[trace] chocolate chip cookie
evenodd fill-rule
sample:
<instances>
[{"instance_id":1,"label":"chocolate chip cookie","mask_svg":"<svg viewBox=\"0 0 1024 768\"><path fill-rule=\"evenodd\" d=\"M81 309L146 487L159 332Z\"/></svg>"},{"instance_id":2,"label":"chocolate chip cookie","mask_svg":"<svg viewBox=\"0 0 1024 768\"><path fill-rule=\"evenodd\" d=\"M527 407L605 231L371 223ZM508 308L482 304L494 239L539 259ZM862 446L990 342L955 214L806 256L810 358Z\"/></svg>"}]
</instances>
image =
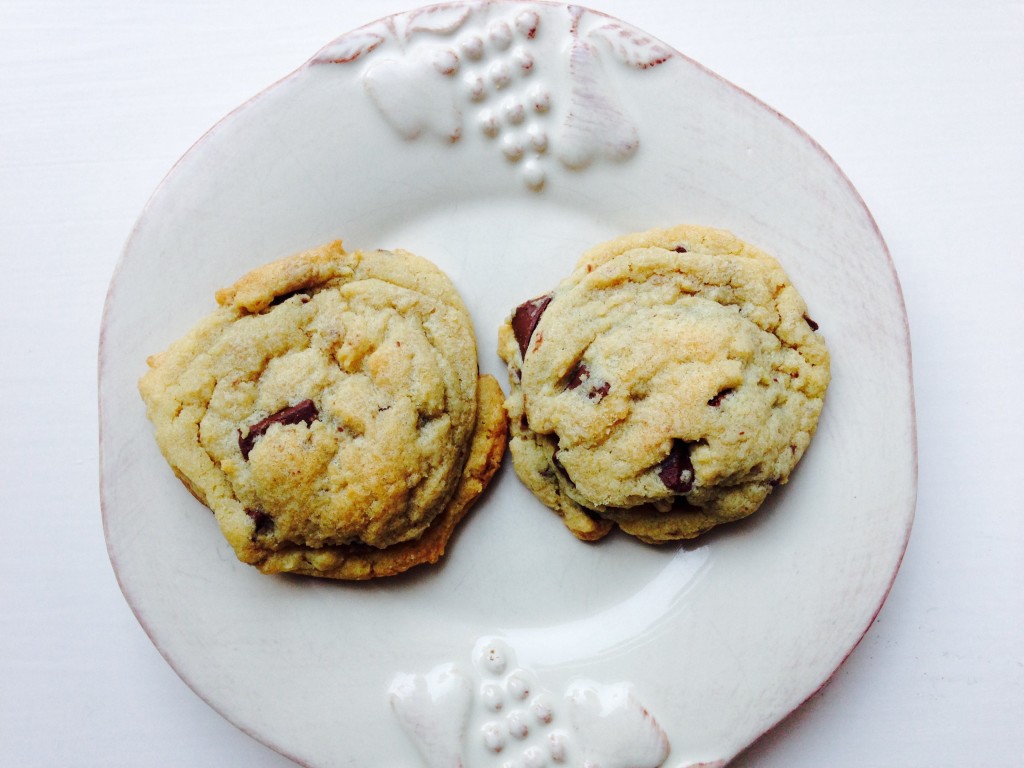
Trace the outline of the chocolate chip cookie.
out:
<instances>
[{"instance_id":1,"label":"chocolate chip cookie","mask_svg":"<svg viewBox=\"0 0 1024 768\"><path fill-rule=\"evenodd\" d=\"M601 539L614 525L648 543L693 538L719 524L742 518L756 511L774 487L787 482L815 432L830 377L829 353L802 299L775 258L723 231L689 225L625 236L584 253L572 273L553 292L523 303L510 315L499 331L499 353L508 365L511 389L506 405L510 426L510 451L518 477L582 540Z\"/></svg>"},{"instance_id":2,"label":"chocolate chip cookie","mask_svg":"<svg viewBox=\"0 0 1024 768\"><path fill-rule=\"evenodd\" d=\"M138 383L161 450L177 477L214 513L223 533L241 560L267 573L292 572L342 579L362 579L394 574L441 557L452 531L498 468L506 440L501 388L492 377L478 375L475 339L468 312L449 279L431 262L404 251L348 252L337 242L256 269L216 295L219 308L166 351L149 359L149 370Z\"/></svg>"}]
</instances>

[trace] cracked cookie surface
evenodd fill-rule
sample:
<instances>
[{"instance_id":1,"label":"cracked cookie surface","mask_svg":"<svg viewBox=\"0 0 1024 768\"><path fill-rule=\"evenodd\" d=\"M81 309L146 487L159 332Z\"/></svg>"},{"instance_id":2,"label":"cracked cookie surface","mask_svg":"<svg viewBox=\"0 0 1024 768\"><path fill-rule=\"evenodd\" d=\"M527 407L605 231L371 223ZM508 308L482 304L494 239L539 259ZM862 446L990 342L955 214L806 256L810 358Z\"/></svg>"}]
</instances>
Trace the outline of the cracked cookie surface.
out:
<instances>
[{"instance_id":1,"label":"cracked cookie surface","mask_svg":"<svg viewBox=\"0 0 1024 768\"><path fill-rule=\"evenodd\" d=\"M719 524L753 514L775 486L787 482L815 432L830 374L828 350L802 299L775 258L721 230L682 226L625 236L589 250L554 292L521 304L499 330L499 352L509 367L511 390L506 403L510 426L510 451L518 477L583 540L601 539L614 525L649 543L692 538Z\"/></svg>"},{"instance_id":2,"label":"cracked cookie surface","mask_svg":"<svg viewBox=\"0 0 1024 768\"><path fill-rule=\"evenodd\" d=\"M475 340L469 314L448 278L432 263L404 251L347 252L338 242L260 267L216 295L219 308L163 353L153 356L139 385L160 449L176 474L198 499L214 511L220 528L240 559L267 572L287 571L351 580L390 574L439 558L453 529L496 471L506 441L500 388L492 377L478 377Z\"/></svg>"}]
</instances>

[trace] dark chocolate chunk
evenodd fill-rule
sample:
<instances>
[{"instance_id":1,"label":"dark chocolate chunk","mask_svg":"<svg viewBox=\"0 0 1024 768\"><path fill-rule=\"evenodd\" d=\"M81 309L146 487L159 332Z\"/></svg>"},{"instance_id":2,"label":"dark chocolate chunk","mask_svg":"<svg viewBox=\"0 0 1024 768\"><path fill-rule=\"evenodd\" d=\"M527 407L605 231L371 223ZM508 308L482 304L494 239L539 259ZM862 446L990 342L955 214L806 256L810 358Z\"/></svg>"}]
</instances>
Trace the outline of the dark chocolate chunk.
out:
<instances>
[{"instance_id":1,"label":"dark chocolate chunk","mask_svg":"<svg viewBox=\"0 0 1024 768\"><path fill-rule=\"evenodd\" d=\"M720 406L723 399L734 391L732 388L728 388L721 391L717 394L707 403L709 406L716 407Z\"/></svg>"},{"instance_id":2,"label":"dark chocolate chunk","mask_svg":"<svg viewBox=\"0 0 1024 768\"><path fill-rule=\"evenodd\" d=\"M529 343L542 315L553 297L546 295L523 303L514 312L511 323L514 335L519 345L522 357L525 358Z\"/></svg>"},{"instance_id":3,"label":"dark chocolate chunk","mask_svg":"<svg viewBox=\"0 0 1024 768\"><path fill-rule=\"evenodd\" d=\"M674 252L679 253L687 253L687 249L683 246L679 245L674 248Z\"/></svg>"},{"instance_id":4,"label":"dark chocolate chunk","mask_svg":"<svg viewBox=\"0 0 1024 768\"><path fill-rule=\"evenodd\" d=\"M244 460L248 460L249 455L255 444L256 440L263 436L271 426L275 424L288 425L304 423L309 427L318 416L318 411L312 400L307 399L275 413L252 425L245 437L239 429L239 446Z\"/></svg>"},{"instance_id":5,"label":"dark chocolate chunk","mask_svg":"<svg viewBox=\"0 0 1024 768\"><path fill-rule=\"evenodd\" d=\"M588 398L592 400L596 399L598 403L610 392L610 383L606 381L602 381L599 385L593 386L588 393Z\"/></svg>"},{"instance_id":6,"label":"dark chocolate chunk","mask_svg":"<svg viewBox=\"0 0 1024 768\"><path fill-rule=\"evenodd\" d=\"M682 440L675 440L668 456L659 466L659 477L667 488L678 493L687 493L692 489L694 480L694 471L690 456L690 445Z\"/></svg>"},{"instance_id":7,"label":"dark chocolate chunk","mask_svg":"<svg viewBox=\"0 0 1024 768\"><path fill-rule=\"evenodd\" d=\"M819 325L812 319L808 315L803 315L804 319L812 330L812 331L816 331L819 329Z\"/></svg>"},{"instance_id":8,"label":"dark chocolate chunk","mask_svg":"<svg viewBox=\"0 0 1024 768\"><path fill-rule=\"evenodd\" d=\"M569 376L567 385L567 389L572 390L579 388L584 382L591 381L592 377L588 367L585 363L581 362L574 367ZM593 383L587 391L587 395L588 399L600 401L607 395L610 390L610 383L596 378L594 378Z\"/></svg>"}]
</instances>

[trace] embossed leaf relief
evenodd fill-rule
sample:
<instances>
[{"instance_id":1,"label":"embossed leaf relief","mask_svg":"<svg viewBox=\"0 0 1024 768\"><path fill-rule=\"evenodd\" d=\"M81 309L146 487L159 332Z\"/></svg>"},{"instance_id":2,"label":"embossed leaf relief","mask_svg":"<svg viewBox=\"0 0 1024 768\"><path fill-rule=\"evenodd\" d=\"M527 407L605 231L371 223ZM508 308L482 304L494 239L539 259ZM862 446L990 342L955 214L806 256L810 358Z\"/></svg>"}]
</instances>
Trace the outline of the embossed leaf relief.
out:
<instances>
[{"instance_id":1,"label":"embossed leaf relief","mask_svg":"<svg viewBox=\"0 0 1024 768\"><path fill-rule=\"evenodd\" d=\"M472 7L462 4L436 5L417 9L402 17L406 20L405 37L411 37L412 33L422 31L444 34L449 34L458 30L467 20L473 11Z\"/></svg>"},{"instance_id":2,"label":"embossed leaf relief","mask_svg":"<svg viewBox=\"0 0 1024 768\"><path fill-rule=\"evenodd\" d=\"M320 51L315 61L321 63L343 64L351 62L370 52L383 43L386 39L384 35L368 30L357 30L340 38Z\"/></svg>"},{"instance_id":3,"label":"embossed leaf relief","mask_svg":"<svg viewBox=\"0 0 1024 768\"><path fill-rule=\"evenodd\" d=\"M526 186L538 192L545 186L552 157L567 169L580 170L599 160L620 162L632 157L639 145L639 130L621 101L605 68L608 63L644 71L662 64L673 55L671 49L636 30L576 6L567 6L566 27L548 32L566 39L561 56L539 61L537 44L543 40L542 13L555 14L555 9L518 4L502 15L503 4L483 2L438 5L391 17L343 36L322 50L313 63L348 64L374 53L362 72L362 82L369 97L386 122L405 140L432 136L451 143L473 139L491 143L512 167L517 168ZM604 22L585 32L583 21L591 16Z\"/></svg>"},{"instance_id":4,"label":"embossed leaf relief","mask_svg":"<svg viewBox=\"0 0 1024 768\"><path fill-rule=\"evenodd\" d=\"M464 674L454 662L440 666L426 674L399 674L389 689L391 708L428 768L460 768L464 766L504 768L538 768L551 765L572 765L587 768L659 768L670 752L667 736L627 683L604 685L590 681L575 681L561 696L541 686L532 671L516 666L513 651L502 641L491 639L480 642L473 653L473 674Z\"/></svg>"},{"instance_id":5,"label":"embossed leaf relief","mask_svg":"<svg viewBox=\"0 0 1024 768\"><path fill-rule=\"evenodd\" d=\"M648 69L666 62L673 54L672 50L658 41L632 28L614 22L603 25L591 32L590 36L604 41L615 56L623 63L638 69Z\"/></svg>"}]
</instances>

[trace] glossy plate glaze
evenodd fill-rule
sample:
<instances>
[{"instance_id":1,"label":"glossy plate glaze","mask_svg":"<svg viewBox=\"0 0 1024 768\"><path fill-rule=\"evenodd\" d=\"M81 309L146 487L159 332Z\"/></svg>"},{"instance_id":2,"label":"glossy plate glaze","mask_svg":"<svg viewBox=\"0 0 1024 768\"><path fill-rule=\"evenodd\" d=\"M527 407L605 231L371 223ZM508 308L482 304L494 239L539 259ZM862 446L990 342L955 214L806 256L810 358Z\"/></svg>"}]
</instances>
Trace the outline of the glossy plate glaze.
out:
<instances>
[{"instance_id":1,"label":"glossy plate glaze","mask_svg":"<svg viewBox=\"0 0 1024 768\"><path fill-rule=\"evenodd\" d=\"M916 458L908 331L898 282L882 239L857 192L820 147L784 117L644 32L594 11L556 4L499 1L433 6L379 21L333 41L299 70L238 109L203 137L161 184L137 224L110 287L99 347L103 516L111 559L130 606L161 652L192 688L233 723L280 751L311 766L481 766L567 764L677 766L724 764L823 685L864 633L888 592L906 545L915 506ZM757 515L688 545L651 548L619 535L592 546L579 542L522 487L507 464L456 536L442 565L374 583L349 584L262 575L237 561L207 511L174 479L155 446L135 385L146 361L213 308L213 292L259 264L339 237L351 248L404 247L436 261L453 278L474 316L483 371L505 377L495 351L497 327L510 309L554 285L588 246L620 234L679 222L723 227L777 255L802 293L833 352L833 379L817 436L798 470Z\"/></svg>"}]
</instances>

